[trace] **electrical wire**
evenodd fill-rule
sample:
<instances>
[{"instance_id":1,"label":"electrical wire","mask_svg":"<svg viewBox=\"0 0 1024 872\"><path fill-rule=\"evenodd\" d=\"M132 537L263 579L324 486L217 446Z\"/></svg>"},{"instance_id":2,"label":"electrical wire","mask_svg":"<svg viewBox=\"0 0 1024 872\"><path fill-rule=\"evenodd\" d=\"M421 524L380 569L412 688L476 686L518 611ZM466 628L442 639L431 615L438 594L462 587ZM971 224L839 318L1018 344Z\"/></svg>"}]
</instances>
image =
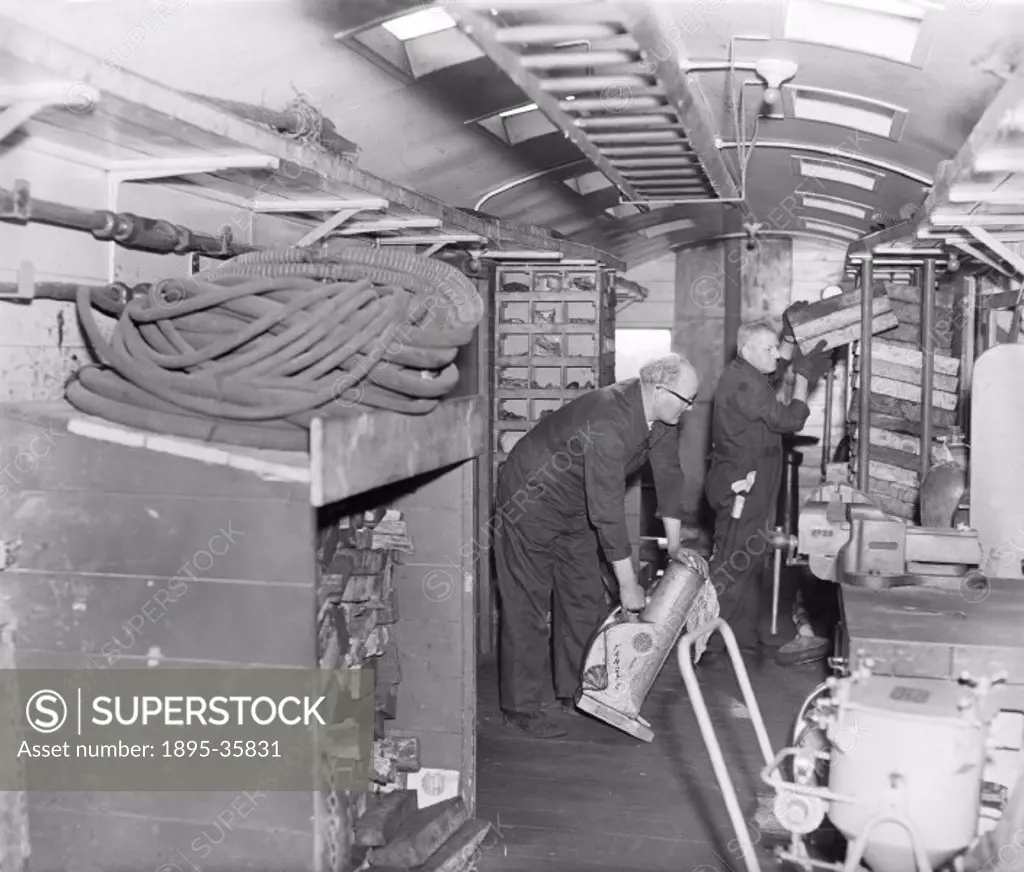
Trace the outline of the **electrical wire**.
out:
<instances>
[{"instance_id":1,"label":"electrical wire","mask_svg":"<svg viewBox=\"0 0 1024 872\"><path fill-rule=\"evenodd\" d=\"M483 303L470 280L449 265L414 254L345 240L324 242L317 247L251 252L195 276L165 279L152 284L146 294L128 301L108 341L92 316L92 288L79 287L76 298L79 319L101 365L85 367L65 390L68 401L82 411L135 427L199 439L266 448L306 450L311 419L349 416L373 408L415 415L428 413L458 384L457 353L470 341L483 314Z\"/></svg>"}]
</instances>

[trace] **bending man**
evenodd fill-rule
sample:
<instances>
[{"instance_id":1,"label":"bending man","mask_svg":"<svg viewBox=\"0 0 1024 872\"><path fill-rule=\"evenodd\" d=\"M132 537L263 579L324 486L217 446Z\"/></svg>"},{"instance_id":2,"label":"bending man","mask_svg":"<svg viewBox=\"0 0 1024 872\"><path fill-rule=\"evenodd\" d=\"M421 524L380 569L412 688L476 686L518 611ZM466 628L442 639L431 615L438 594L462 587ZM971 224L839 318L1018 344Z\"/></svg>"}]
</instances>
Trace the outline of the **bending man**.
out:
<instances>
[{"instance_id":1,"label":"bending man","mask_svg":"<svg viewBox=\"0 0 1024 872\"><path fill-rule=\"evenodd\" d=\"M494 546L498 586L501 598L500 679L501 703L506 723L540 739L565 735L565 730L542 713L541 704L548 641L547 614L551 609L555 691L565 713L572 713L586 645L607 613L599 556L602 551L614 569L622 608L637 613L645 607L645 595L636 578L625 515L625 481L649 459L653 468L660 513L664 521L670 556L679 553L683 475L679 457L680 419L695 403L698 387L697 373L685 359L674 354L651 361L641 368L640 377L591 391L544 418L517 443L499 470L497 488L497 519Z\"/></svg>"}]
</instances>

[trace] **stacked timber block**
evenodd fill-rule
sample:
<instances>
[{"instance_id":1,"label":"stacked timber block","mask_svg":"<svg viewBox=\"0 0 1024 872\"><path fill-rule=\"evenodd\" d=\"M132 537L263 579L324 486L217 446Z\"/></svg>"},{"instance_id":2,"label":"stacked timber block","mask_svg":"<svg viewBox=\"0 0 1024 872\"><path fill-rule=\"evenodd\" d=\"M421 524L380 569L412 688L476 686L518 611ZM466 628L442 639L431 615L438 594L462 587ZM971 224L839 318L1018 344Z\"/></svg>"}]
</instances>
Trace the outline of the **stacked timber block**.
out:
<instances>
[{"instance_id":1,"label":"stacked timber block","mask_svg":"<svg viewBox=\"0 0 1024 872\"><path fill-rule=\"evenodd\" d=\"M862 432L860 419L860 354L855 355L850 414L853 444L853 472L857 474L857 441L864 435L869 441L869 496L885 510L907 520L913 520L917 513L921 444L923 360L920 311L921 305L920 288L892 284L885 286L893 309L900 321L899 326L876 336L871 344L870 421ZM935 297L933 334L934 354L932 404L932 439L945 439L957 425L960 361L952 355L956 320L952 290L938 289ZM936 447L934 440L930 450L934 459Z\"/></svg>"},{"instance_id":2,"label":"stacked timber block","mask_svg":"<svg viewBox=\"0 0 1024 872\"><path fill-rule=\"evenodd\" d=\"M401 514L391 509L343 516L320 534L317 552L319 568L319 649L321 669L365 669L374 671L375 720L371 784L368 791L350 792L338 798L348 855L341 872L358 869L462 872L472 867L490 824L470 819L464 801L457 797L419 809L417 791L405 789L407 774L421 771L418 737L387 733L385 723L397 717L397 692L401 676L393 626L398 619L398 598L394 583L394 567L414 548Z\"/></svg>"},{"instance_id":3,"label":"stacked timber block","mask_svg":"<svg viewBox=\"0 0 1024 872\"><path fill-rule=\"evenodd\" d=\"M453 798L421 808L417 807L416 791L398 790L393 792L373 794L369 796L366 810L356 823L355 842L363 858L360 868L374 872L397 872L402 869L418 872L467 872L476 867L482 844L490 829L488 822L471 819L462 797Z\"/></svg>"},{"instance_id":4,"label":"stacked timber block","mask_svg":"<svg viewBox=\"0 0 1024 872\"><path fill-rule=\"evenodd\" d=\"M861 290L857 288L804 307L786 314L784 320L802 352L809 353L823 340L826 351L849 344L860 339L861 331ZM898 328L900 322L893 310L885 284L875 281L872 292L872 334L878 334Z\"/></svg>"}]
</instances>

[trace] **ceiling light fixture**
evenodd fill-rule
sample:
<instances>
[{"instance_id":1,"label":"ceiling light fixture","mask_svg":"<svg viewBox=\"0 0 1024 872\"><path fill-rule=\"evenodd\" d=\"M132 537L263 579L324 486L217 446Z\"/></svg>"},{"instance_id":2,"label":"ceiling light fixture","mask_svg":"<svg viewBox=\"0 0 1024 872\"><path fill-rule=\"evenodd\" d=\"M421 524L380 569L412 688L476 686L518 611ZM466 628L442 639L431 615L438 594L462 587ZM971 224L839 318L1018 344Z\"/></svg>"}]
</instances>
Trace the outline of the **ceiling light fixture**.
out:
<instances>
[{"instance_id":1,"label":"ceiling light fixture","mask_svg":"<svg viewBox=\"0 0 1024 872\"><path fill-rule=\"evenodd\" d=\"M794 61L770 58L762 58L756 62L756 72L765 82L767 86L763 94L760 114L765 118L784 119L785 115L781 98L781 85L796 76L798 65Z\"/></svg>"}]
</instances>

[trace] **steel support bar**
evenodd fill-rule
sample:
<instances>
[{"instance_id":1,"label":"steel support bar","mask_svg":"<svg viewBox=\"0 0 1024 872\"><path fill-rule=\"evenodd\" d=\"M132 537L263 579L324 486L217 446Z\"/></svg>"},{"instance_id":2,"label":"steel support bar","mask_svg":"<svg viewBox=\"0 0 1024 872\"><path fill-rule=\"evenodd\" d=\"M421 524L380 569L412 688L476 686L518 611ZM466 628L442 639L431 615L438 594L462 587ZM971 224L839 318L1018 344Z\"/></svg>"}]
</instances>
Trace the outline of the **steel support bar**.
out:
<instances>
[{"instance_id":1,"label":"steel support bar","mask_svg":"<svg viewBox=\"0 0 1024 872\"><path fill-rule=\"evenodd\" d=\"M858 466L857 473L858 489L866 493L869 489L870 437L871 403L873 300L873 264L871 258L867 257L861 263L861 319L858 434L857 446Z\"/></svg>"},{"instance_id":2,"label":"steel support bar","mask_svg":"<svg viewBox=\"0 0 1024 872\"><path fill-rule=\"evenodd\" d=\"M935 261L927 258L921 271L921 325L922 353L921 446L919 474L919 486L923 485L926 476L931 467L932 451L932 424L935 332L934 321L934 309L936 285Z\"/></svg>"},{"instance_id":3,"label":"steel support bar","mask_svg":"<svg viewBox=\"0 0 1024 872\"><path fill-rule=\"evenodd\" d=\"M688 61L684 48L677 39L668 37L674 26L663 7L647 0L638 0L628 6L632 34L643 54L646 62L663 86L669 102L676 110L690 147L697 155L715 193L724 199L737 200L742 196L716 141L717 137L712 113L696 75L682 72ZM745 202L741 208L745 218L753 218ZM673 52L663 51L666 44L675 48Z\"/></svg>"},{"instance_id":4,"label":"steel support bar","mask_svg":"<svg viewBox=\"0 0 1024 872\"><path fill-rule=\"evenodd\" d=\"M448 11L458 25L479 47L539 109L628 199L636 199L636 192L632 186L606 158L575 121L560 108L558 100L545 90L536 77L524 67L518 55L503 44L498 37L499 28L486 17L466 9L456 2Z\"/></svg>"}]
</instances>

